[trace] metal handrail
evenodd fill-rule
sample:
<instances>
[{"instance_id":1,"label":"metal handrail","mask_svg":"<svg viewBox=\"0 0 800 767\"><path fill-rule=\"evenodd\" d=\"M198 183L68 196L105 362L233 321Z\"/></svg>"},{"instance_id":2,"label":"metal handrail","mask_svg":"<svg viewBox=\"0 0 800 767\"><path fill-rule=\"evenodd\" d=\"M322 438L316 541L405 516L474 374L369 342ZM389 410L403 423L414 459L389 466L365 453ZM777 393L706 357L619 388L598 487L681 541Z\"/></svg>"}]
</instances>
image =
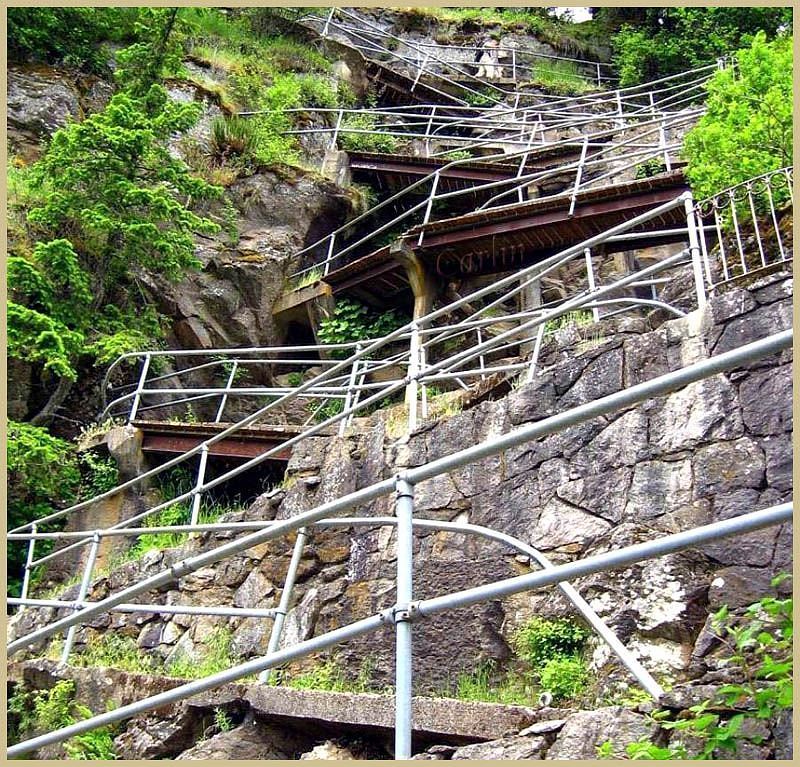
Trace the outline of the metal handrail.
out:
<instances>
[{"instance_id":1,"label":"metal handrail","mask_svg":"<svg viewBox=\"0 0 800 767\"><path fill-rule=\"evenodd\" d=\"M715 374L789 347L792 341L791 329L575 408L402 473L397 479L379 482L281 522L182 561L92 605L77 609L73 614L10 642L7 650L12 653L63 630L67 630L142 593L167 585L177 578L281 535L397 490L398 542L398 575L397 604L391 609L294 646L199 680L13 746L6 752L12 757L105 724L109 724L239 678L378 628L386 622L395 623L398 639L398 662L396 686L396 758L410 758L411 710L410 660L411 620L433 615L447 610L559 582L696 545L726 535L740 533L791 520L791 504L785 504L690 530L561 566L422 601L412 601L411 587L413 504L413 486L425 480L565 428L665 394Z\"/></svg>"}]
</instances>

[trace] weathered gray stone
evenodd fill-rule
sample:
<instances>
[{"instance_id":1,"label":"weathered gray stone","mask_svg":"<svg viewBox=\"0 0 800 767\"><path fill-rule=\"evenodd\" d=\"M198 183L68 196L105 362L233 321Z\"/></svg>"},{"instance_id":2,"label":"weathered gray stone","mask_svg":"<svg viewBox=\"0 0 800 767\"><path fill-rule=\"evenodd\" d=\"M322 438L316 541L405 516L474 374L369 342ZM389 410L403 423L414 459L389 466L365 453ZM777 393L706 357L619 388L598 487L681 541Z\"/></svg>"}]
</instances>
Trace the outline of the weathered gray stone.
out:
<instances>
[{"instance_id":1,"label":"weathered gray stone","mask_svg":"<svg viewBox=\"0 0 800 767\"><path fill-rule=\"evenodd\" d=\"M613 349L599 357L587 365L578 379L560 399L559 404L560 408L565 409L614 393L622 388L622 349Z\"/></svg>"},{"instance_id":2,"label":"weathered gray stone","mask_svg":"<svg viewBox=\"0 0 800 767\"><path fill-rule=\"evenodd\" d=\"M700 443L715 440L730 440L743 436L743 427L736 403L735 390L723 375L719 375L689 385L667 397L661 408L650 416L650 441L665 454L694 447Z\"/></svg>"},{"instance_id":3,"label":"weathered gray stone","mask_svg":"<svg viewBox=\"0 0 800 767\"><path fill-rule=\"evenodd\" d=\"M765 452L766 466L766 479L768 487L783 491L791 491L793 487L793 478L792 474L793 464L793 450L792 439L790 435L772 435L764 438L761 445Z\"/></svg>"},{"instance_id":4,"label":"weathered gray stone","mask_svg":"<svg viewBox=\"0 0 800 767\"><path fill-rule=\"evenodd\" d=\"M514 425L540 420L558 412L557 397L554 385L550 378L540 377L512 392L508 399L508 414L510 422Z\"/></svg>"},{"instance_id":5,"label":"weathered gray stone","mask_svg":"<svg viewBox=\"0 0 800 767\"><path fill-rule=\"evenodd\" d=\"M81 114L77 90L61 76L53 70L45 72L30 68L10 67L8 71L7 94L7 119L10 128L38 137L47 137L71 120L77 120Z\"/></svg>"},{"instance_id":6,"label":"weathered gray stone","mask_svg":"<svg viewBox=\"0 0 800 767\"><path fill-rule=\"evenodd\" d=\"M636 464L625 507L625 518L630 519L649 519L690 506L692 502L692 470L691 461L687 460L673 462L657 461L647 461Z\"/></svg>"},{"instance_id":7,"label":"weathered gray stone","mask_svg":"<svg viewBox=\"0 0 800 767\"><path fill-rule=\"evenodd\" d=\"M614 758L625 757L625 745L645 737L653 737L658 727L644 716L627 710L621 707L610 707L589 711L581 711L569 717L553 745L547 752L545 759L556 760L597 759L596 748L607 741L612 741Z\"/></svg>"},{"instance_id":8,"label":"weathered gray stone","mask_svg":"<svg viewBox=\"0 0 800 767\"><path fill-rule=\"evenodd\" d=\"M227 732L219 733L208 739L204 740L177 756L176 760L260 760L291 759L302 743L302 739L283 728L258 722L249 722Z\"/></svg>"},{"instance_id":9,"label":"weathered gray stone","mask_svg":"<svg viewBox=\"0 0 800 767\"><path fill-rule=\"evenodd\" d=\"M260 607L265 605L266 601L274 592L274 585L261 571L253 569L242 584L236 591L234 595L233 602L234 606L239 607Z\"/></svg>"},{"instance_id":10,"label":"weathered gray stone","mask_svg":"<svg viewBox=\"0 0 800 767\"><path fill-rule=\"evenodd\" d=\"M773 574L768 569L738 566L731 566L716 572L709 589L709 607L713 612L726 604L732 611L757 602L762 596L771 592L770 584Z\"/></svg>"},{"instance_id":11,"label":"weathered gray stone","mask_svg":"<svg viewBox=\"0 0 800 767\"><path fill-rule=\"evenodd\" d=\"M573 463L583 474L597 473L622 466L631 466L650 457L651 449L648 440L648 422L645 414L637 410L630 410L607 425L576 454Z\"/></svg>"},{"instance_id":12,"label":"weathered gray stone","mask_svg":"<svg viewBox=\"0 0 800 767\"><path fill-rule=\"evenodd\" d=\"M328 740L323 743L317 745L310 751L302 754L299 758L301 760L356 760L357 758L351 750L345 746L337 745L334 741Z\"/></svg>"},{"instance_id":13,"label":"weathered gray stone","mask_svg":"<svg viewBox=\"0 0 800 767\"><path fill-rule=\"evenodd\" d=\"M793 715L792 709L781 712L773 728L772 732L774 743L774 759L779 760L791 760L793 757L793 733L792 729Z\"/></svg>"},{"instance_id":14,"label":"weathered gray stone","mask_svg":"<svg viewBox=\"0 0 800 767\"><path fill-rule=\"evenodd\" d=\"M542 736L530 735L526 736L518 735L487 742L474 744L459 748L453 753L451 760L506 760L529 759L542 759L547 743L546 739Z\"/></svg>"},{"instance_id":15,"label":"weathered gray stone","mask_svg":"<svg viewBox=\"0 0 800 767\"><path fill-rule=\"evenodd\" d=\"M632 474L630 468L625 467L600 474L591 475L562 483L557 487L557 494L559 498L575 506L579 506L595 515L613 523L621 521L624 511Z\"/></svg>"},{"instance_id":16,"label":"weathered gray stone","mask_svg":"<svg viewBox=\"0 0 800 767\"><path fill-rule=\"evenodd\" d=\"M792 327L792 319L791 306L784 302L763 306L745 315L736 318L726 324L713 348L714 354L719 354L758 340L778 331ZM766 362L762 360L759 364L763 366Z\"/></svg>"},{"instance_id":17,"label":"weathered gray stone","mask_svg":"<svg viewBox=\"0 0 800 767\"><path fill-rule=\"evenodd\" d=\"M693 463L695 483L694 498L701 498L744 488L757 488L763 485L765 466L763 453L754 442L746 437L732 442L714 443L699 449L695 454Z\"/></svg>"},{"instance_id":18,"label":"weathered gray stone","mask_svg":"<svg viewBox=\"0 0 800 767\"><path fill-rule=\"evenodd\" d=\"M743 380L739 388L739 396L742 408L742 418L749 432L756 435L772 435L792 431L792 374L789 365L762 371L756 371Z\"/></svg>"},{"instance_id":19,"label":"weathered gray stone","mask_svg":"<svg viewBox=\"0 0 800 767\"><path fill-rule=\"evenodd\" d=\"M545 505L537 524L530 537L532 545L545 551L566 547L572 550L581 550L600 537L610 529L611 525L605 520L557 500L553 499Z\"/></svg>"}]
</instances>

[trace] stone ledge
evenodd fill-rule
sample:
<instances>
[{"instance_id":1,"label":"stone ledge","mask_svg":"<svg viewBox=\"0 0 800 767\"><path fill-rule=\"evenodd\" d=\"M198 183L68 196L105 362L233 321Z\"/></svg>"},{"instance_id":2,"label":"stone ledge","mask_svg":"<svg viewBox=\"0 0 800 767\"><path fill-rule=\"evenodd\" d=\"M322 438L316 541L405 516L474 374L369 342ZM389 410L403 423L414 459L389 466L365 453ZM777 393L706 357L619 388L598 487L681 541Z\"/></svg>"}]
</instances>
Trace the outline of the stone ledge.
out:
<instances>
[{"instance_id":1,"label":"stone ledge","mask_svg":"<svg viewBox=\"0 0 800 767\"><path fill-rule=\"evenodd\" d=\"M187 699L186 704L192 708L212 708L240 701L248 705L260 720L298 725L314 722L359 730L366 729L389 731L394 729L394 697L375 694L314 691L250 684L229 683ZM496 739L512 732L517 732L538 722L564 718L569 710L461 701L453 699L414 697L413 702L414 735L455 743L465 743ZM111 669L73 667L59 668L55 661L41 659L8 663L8 681L23 682L42 690L59 679L72 679L76 683L78 699L99 710L104 710L107 698L120 706L181 685L184 680L132 673Z\"/></svg>"}]
</instances>

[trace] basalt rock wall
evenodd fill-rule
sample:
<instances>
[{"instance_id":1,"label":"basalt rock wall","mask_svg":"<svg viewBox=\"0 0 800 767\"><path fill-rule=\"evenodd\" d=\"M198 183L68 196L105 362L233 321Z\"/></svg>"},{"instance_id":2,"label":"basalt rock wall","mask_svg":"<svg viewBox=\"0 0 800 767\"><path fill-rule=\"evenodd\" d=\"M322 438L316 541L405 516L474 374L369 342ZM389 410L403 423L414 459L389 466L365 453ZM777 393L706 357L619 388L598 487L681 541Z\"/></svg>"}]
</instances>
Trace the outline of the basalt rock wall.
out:
<instances>
[{"instance_id":1,"label":"basalt rock wall","mask_svg":"<svg viewBox=\"0 0 800 767\"><path fill-rule=\"evenodd\" d=\"M468 522L502 530L538 548L557 564L779 503L791 499L791 353L783 353L689 386L670 395L593 420L422 483L415 488L415 512L419 518ZM356 422L349 437L314 437L296 446L283 487L261 496L253 506L230 520L287 518L356 489L502 433L791 326L791 277L776 274L711 300L706 310L650 328L645 319L605 320L588 344L573 327L545 350L543 373L504 397L423 426L408 438L384 412ZM670 680L701 679L719 667L708 615L726 603L740 609L768 591L771 576L791 566L791 527L786 524L577 581L578 590L657 677ZM283 644L289 645L390 607L394 603L395 535L391 526L313 531L303 557L293 607L288 615ZM415 684L419 693L451 687L458 674L488 660L506 661L514 629L531 616L570 615L571 607L556 589L547 589L459 610L415 624ZM77 633L77 652L110 630L134 637L143 652L167 659L183 654L200 656L215 626L230 628L234 656L248 659L266 653L271 623L263 619L113 614L97 618ZM291 552L291 540L264 543L234 558L186 576L168 589L142 597L148 602L276 607ZM415 598L424 598L531 571L530 561L496 543L462 535L421 530L415 537ZM339 668L352 677L367 669L374 685L392 684L394 631L387 629L347 644L332 653ZM229 534L197 536L179 549L153 552L95 581L88 599L97 600L186 556L222 543ZM601 643L595 643L591 662L600 696L629 681ZM352 511L356 516L393 515L393 499L387 496ZM12 622L13 635L36 624L41 614L31 609ZM320 661L316 657L297 662L287 672L295 673Z\"/></svg>"}]
</instances>

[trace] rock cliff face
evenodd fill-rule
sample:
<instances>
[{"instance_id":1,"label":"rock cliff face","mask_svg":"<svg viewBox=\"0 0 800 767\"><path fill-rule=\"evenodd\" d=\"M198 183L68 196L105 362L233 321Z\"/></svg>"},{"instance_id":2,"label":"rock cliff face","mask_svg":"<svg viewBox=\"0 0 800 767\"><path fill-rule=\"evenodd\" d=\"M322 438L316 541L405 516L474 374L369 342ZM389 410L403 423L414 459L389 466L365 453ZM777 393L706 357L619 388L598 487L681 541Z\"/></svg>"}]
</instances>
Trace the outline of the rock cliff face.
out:
<instances>
[{"instance_id":1,"label":"rock cliff face","mask_svg":"<svg viewBox=\"0 0 800 767\"><path fill-rule=\"evenodd\" d=\"M791 497L791 355L784 354L690 386L671 395L564 431L416 486L415 513L421 518L465 521L499 529L541 549L557 564L782 502ZM612 321L616 332L587 351L568 332L546 352L550 365L537 379L506 396L425 426L407 439L394 439L380 413L360 422L348 438L316 437L299 444L290 460L284 489L270 492L231 520L286 518L340 495L474 443L790 326L792 282L783 274L712 299L706 311L649 330L643 320ZM656 676L674 680L698 678L718 668L708 615L725 603L738 609L767 592L771 576L791 567L791 527L785 525L580 580L574 585ZM289 645L389 607L394 599L395 538L391 527L313 532L301 565L295 601L287 620L283 645ZM510 634L528 616L567 616L572 610L559 591L532 592L415 624L415 683L420 693L443 689L482 661L507 659ZM146 596L150 602L276 607L291 551L291 541L265 543L217 566L184 577L168 591ZM453 534L423 531L415 537L415 598L425 598L530 571L530 562L497 544ZM135 637L141 650L168 659L180 653L200 654L212 629L226 619L115 615L98 619L78 632L77 651L109 630ZM203 535L179 549L151 553L95 582L89 598L97 599L190 554L218 545L224 536ZM393 632L389 629L336 650L336 663L354 675L367 664L376 685L391 684L393 676ZM270 624L249 618L229 621L234 655L248 659L266 653ZM596 642L592 662L601 696L628 681L602 643ZM389 496L353 512L359 516L394 514ZM12 623L12 633L37 623L36 613L30 610ZM291 667L291 673L313 664L308 659Z\"/></svg>"},{"instance_id":2,"label":"rock cliff face","mask_svg":"<svg viewBox=\"0 0 800 767\"><path fill-rule=\"evenodd\" d=\"M207 213L224 227L215 237L198 238L196 254L203 267L174 283L145 272L136 276L148 293L147 299L171 321L166 340L170 348L212 348L280 345L285 340L286 328L278 327L272 317L272 305L285 288L288 275L296 268L295 254L345 222L354 212L354 200L345 190L312 171L262 169L235 180L225 190L224 201L211 205ZM8 125L11 151L24 162L29 163L40 157L44 141L69 121L103 108L114 90L109 82L66 70L18 66L9 68L8 95ZM174 152L204 151L213 119L223 113L210 94L195 85L173 82L168 89L172 99L201 102L202 112L198 125L174 144ZM100 408L99 370L86 368L63 407L75 421L91 422ZM10 415L24 421L42 404L28 364L16 362L10 381Z\"/></svg>"}]
</instances>

